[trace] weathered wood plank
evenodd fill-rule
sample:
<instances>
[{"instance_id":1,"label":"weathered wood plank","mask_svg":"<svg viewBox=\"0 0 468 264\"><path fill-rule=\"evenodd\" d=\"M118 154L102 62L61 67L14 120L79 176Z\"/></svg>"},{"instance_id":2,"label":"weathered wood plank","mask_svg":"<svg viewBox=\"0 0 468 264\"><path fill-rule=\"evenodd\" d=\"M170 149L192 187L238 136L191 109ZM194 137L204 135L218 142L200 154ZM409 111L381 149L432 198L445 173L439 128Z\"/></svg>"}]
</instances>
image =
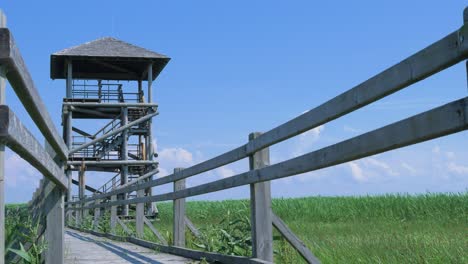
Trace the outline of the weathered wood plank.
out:
<instances>
[{"instance_id":1,"label":"weathered wood plank","mask_svg":"<svg viewBox=\"0 0 468 264\"><path fill-rule=\"evenodd\" d=\"M224 255L217 253L204 252L195 250L177 247L170 246L166 246L139 239L134 237L124 237L101 233L85 230L80 230L75 228L71 228L85 233L89 233L99 237L103 237L119 241L125 241L161 252L177 255L192 259L199 259L197 260L205 259L209 262L219 263L248 264L271 264L271 262L264 261L259 259L254 259L245 257Z\"/></svg>"},{"instance_id":2,"label":"weathered wood plank","mask_svg":"<svg viewBox=\"0 0 468 264\"><path fill-rule=\"evenodd\" d=\"M393 66L387 69L364 82L309 111L265 133L254 141L250 142L247 147L247 152L251 153L264 147L272 145L316 127L335 119L398 91L468 58L468 46L467 41L458 42L460 38L468 39L468 28L465 26L458 30Z\"/></svg>"},{"instance_id":3,"label":"weathered wood plank","mask_svg":"<svg viewBox=\"0 0 468 264\"><path fill-rule=\"evenodd\" d=\"M250 196L251 218L252 250L252 257L261 259L267 261L273 262L273 241L271 207L271 190L270 181L250 184ZM263 168L270 165L269 149L265 148L254 153L249 157L249 166L250 170L255 170ZM257 132L249 135L250 142L261 135L261 133Z\"/></svg>"},{"instance_id":4,"label":"weathered wood plank","mask_svg":"<svg viewBox=\"0 0 468 264\"><path fill-rule=\"evenodd\" d=\"M66 248L67 254L64 262L59 262L64 264L103 263L121 264L126 263L142 263L173 264L184 264L191 263L194 261L183 257L156 251L152 249L143 247L132 243L126 242L126 239L113 241L101 236L92 235L91 232L82 232L68 229L66 233Z\"/></svg>"},{"instance_id":5,"label":"weathered wood plank","mask_svg":"<svg viewBox=\"0 0 468 264\"><path fill-rule=\"evenodd\" d=\"M106 206L136 203L143 202L150 202L173 200L218 191L249 184L277 179L324 168L410 145L458 132L468 129L467 107L468 99L464 98L445 105L383 127L304 155L285 161L260 169L247 172L223 179L178 191L141 198L135 198L127 201L109 202ZM88 207L93 209L93 204Z\"/></svg>"},{"instance_id":6,"label":"weathered wood plank","mask_svg":"<svg viewBox=\"0 0 468 264\"><path fill-rule=\"evenodd\" d=\"M45 199L43 212L46 212L46 223L45 238L48 244L45 255L45 263L63 263L64 259L64 228L65 224L64 211L64 190L46 178L44 178L43 185L49 185L53 188L49 195ZM45 149L47 153L57 164L63 171L63 163L50 144L45 140Z\"/></svg>"},{"instance_id":7,"label":"weathered wood plank","mask_svg":"<svg viewBox=\"0 0 468 264\"><path fill-rule=\"evenodd\" d=\"M47 153L41 145L10 109L7 105L0 105L0 130L0 139L1 143L5 144L49 179L62 188L67 189L67 182L68 180L65 176L63 171Z\"/></svg>"},{"instance_id":8,"label":"weathered wood plank","mask_svg":"<svg viewBox=\"0 0 468 264\"><path fill-rule=\"evenodd\" d=\"M184 247L185 245L185 199L184 198L178 199L173 200L173 246ZM185 189L185 180L181 180L174 182L174 192L179 191ZM174 173L181 171L184 168L175 168Z\"/></svg>"},{"instance_id":9,"label":"weathered wood plank","mask_svg":"<svg viewBox=\"0 0 468 264\"><path fill-rule=\"evenodd\" d=\"M305 245L289 228L280 218L273 213L272 214L272 222L274 227L280 232L282 236L286 238L290 245L294 247L307 262L311 264L319 264L321 263Z\"/></svg>"},{"instance_id":10,"label":"weathered wood plank","mask_svg":"<svg viewBox=\"0 0 468 264\"><path fill-rule=\"evenodd\" d=\"M45 238L47 242L47 249L45 255L46 263L63 263L64 255L64 227L65 223L64 216L64 201L63 190L56 185L46 199L45 204L45 211L48 211L46 218L46 227Z\"/></svg>"},{"instance_id":11,"label":"weathered wood plank","mask_svg":"<svg viewBox=\"0 0 468 264\"><path fill-rule=\"evenodd\" d=\"M117 208L116 206L112 206L111 208L110 223L111 234L115 234L117 221L118 217L117 216ZM117 197L118 196L114 195L112 196L111 197L111 201L113 202L117 201Z\"/></svg>"},{"instance_id":12,"label":"weathered wood plank","mask_svg":"<svg viewBox=\"0 0 468 264\"><path fill-rule=\"evenodd\" d=\"M144 203L140 203L136 204L135 218L136 224L136 232L138 237L142 238L144 235L144 217L145 219L144 212ZM138 190L137 193L137 197L144 197L144 190Z\"/></svg>"},{"instance_id":13,"label":"weathered wood plank","mask_svg":"<svg viewBox=\"0 0 468 264\"><path fill-rule=\"evenodd\" d=\"M94 228L93 229L94 231L98 231L99 229L99 222L100 218L101 208L97 207L95 208L94 209L94 219L93 224ZM99 204L100 202L100 200L96 200L96 204Z\"/></svg>"},{"instance_id":14,"label":"weathered wood plank","mask_svg":"<svg viewBox=\"0 0 468 264\"><path fill-rule=\"evenodd\" d=\"M0 28L0 64L3 68L7 79L25 108L45 138L51 145L62 160L66 160L68 157L68 149L60 135L56 129L47 109L38 92L17 46L9 29L5 28Z\"/></svg>"}]
</instances>

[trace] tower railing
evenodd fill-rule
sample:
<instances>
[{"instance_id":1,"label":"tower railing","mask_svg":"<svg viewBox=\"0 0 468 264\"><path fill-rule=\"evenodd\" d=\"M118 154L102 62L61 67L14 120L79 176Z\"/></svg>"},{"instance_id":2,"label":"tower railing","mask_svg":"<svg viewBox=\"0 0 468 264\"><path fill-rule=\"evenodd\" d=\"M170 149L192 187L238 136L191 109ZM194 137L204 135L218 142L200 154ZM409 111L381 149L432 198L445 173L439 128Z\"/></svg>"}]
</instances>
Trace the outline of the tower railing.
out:
<instances>
[{"instance_id":1,"label":"tower railing","mask_svg":"<svg viewBox=\"0 0 468 264\"><path fill-rule=\"evenodd\" d=\"M107 83L89 84L85 82L79 83L74 82L72 86L72 98L67 98L67 100L79 101L98 102L139 102L141 97L143 96L142 92L125 92L123 88L123 84L117 83Z\"/></svg>"}]
</instances>

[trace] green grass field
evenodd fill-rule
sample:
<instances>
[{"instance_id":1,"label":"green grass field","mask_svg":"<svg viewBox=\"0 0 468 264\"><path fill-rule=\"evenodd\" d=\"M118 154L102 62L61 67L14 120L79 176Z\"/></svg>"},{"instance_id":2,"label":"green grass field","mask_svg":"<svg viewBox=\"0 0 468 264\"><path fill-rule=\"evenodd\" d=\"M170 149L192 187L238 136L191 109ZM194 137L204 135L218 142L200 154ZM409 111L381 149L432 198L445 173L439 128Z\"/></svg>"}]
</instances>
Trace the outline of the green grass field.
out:
<instances>
[{"instance_id":1,"label":"green grass field","mask_svg":"<svg viewBox=\"0 0 468 264\"><path fill-rule=\"evenodd\" d=\"M403 195L370 196L356 197L315 197L273 200L273 211L285 221L287 225L291 228L323 263L468 263L468 193L460 194L430 194L413 196ZM187 230L187 246L195 249L247 256L251 255L250 242L249 204L248 200L228 200L226 201L195 201L187 203L187 215L203 233L203 239L196 239ZM279 234L274 232L275 263L305 263L295 251ZM172 216L172 203L158 203L160 219L153 223L171 244ZM158 241L149 229L145 229L145 240ZM108 228L108 224L103 223L104 229ZM130 228L134 230L134 225L128 224ZM118 233L123 234L121 228Z\"/></svg>"},{"instance_id":2,"label":"green grass field","mask_svg":"<svg viewBox=\"0 0 468 264\"><path fill-rule=\"evenodd\" d=\"M273 211L282 218L323 263L468 263L468 193L462 194L430 194L414 196L401 195L351 197L316 197L273 200ZM227 201L203 201L187 202L187 215L207 236L204 241L198 241L187 233L189 246L198 249L206 248L221 252L248 255L250 251L242 239L250 237L248 223L243 222L229 223L239 219L249 219L249 204L247 200L229 200ZM305 263L301 258L277 232L274 235L275 263ZM172 226L172 203L159 203L158 207L160 212L160 220L154 223L170 241ZM223 247L217 240L239 245L237 249ZM155 239L146 229L147 239ZM233 239L225 235L221 229L225 230Z\"/></svg>"}]
</instances>

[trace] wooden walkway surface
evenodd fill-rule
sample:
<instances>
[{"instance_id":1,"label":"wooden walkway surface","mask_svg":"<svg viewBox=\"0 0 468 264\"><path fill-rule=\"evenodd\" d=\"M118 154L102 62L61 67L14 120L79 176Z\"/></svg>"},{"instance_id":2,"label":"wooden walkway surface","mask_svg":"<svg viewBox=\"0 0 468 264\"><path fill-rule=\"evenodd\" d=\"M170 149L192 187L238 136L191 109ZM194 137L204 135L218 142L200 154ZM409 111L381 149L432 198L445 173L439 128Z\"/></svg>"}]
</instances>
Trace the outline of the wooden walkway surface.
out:
<instances>
[{"instance_id":1,"label":"wooden walkway surface","mask_svg":"<svg viewBox=\"0 0 468 264\"><path fill-rule=\"evenodd\" d=\"M172 263L170 264L194 263L198 263L198 262L178 256L162 253L155 252L154 250L149 249L129 243L116 241L94 236L89 234L70 229L66 229L65 234L65 264L82 264L91 263L95 264L108 263L113 263L117 264L124 263L134 263L141 264L145 263L158 264Z\"/></svg>"}]
</instances>

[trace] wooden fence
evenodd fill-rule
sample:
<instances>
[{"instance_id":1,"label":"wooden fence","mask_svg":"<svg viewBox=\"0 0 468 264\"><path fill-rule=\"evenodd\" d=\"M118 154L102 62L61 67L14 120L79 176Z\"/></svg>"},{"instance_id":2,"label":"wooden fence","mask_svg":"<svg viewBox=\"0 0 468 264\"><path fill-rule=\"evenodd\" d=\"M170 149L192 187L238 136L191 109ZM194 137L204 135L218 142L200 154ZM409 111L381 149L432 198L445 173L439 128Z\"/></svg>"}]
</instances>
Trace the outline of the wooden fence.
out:
<instances>
[{"instance_id":1,"label":"wooden fence","mask_svg":"<svg viewBox=\"0 0 468 264\"><path fill-rule=\"evenodd\" d=\"M0 151L0 257L0 264L6 263L4 257L6 252L4 246L5 242L4 227L5 220L4 209L4 195L5 191L4 182L4 147L7 146L44 175L39 187L29 204L29 208L34 222L39 223L39 237L44 236L48 244L48 249L44 256L46 263L63 263L64 223L64 194L67 189L67 179L64 173L64 169L68 155L68 149L57 131L43 102L40 97L9 29L5 28L6 24L6 17L0 9ZM5 94L6 84L5 79L7 80L45 139L45 144L41 144L23 124L5 102ZM9 263L15 263L17 259L12 254L8 254L5 259ZM31 245L25 245L26 249Z\"/></svg>"},{"instance_id":2,"label":"wooden fence","mask_svg":"<svg viewBox=\"0 0 468 264\"><path fill-rule=\"evenodd\" d=\"M188 168L175 168L172 175L149 181L140 181L77 201L67 203L67 210L78 213L92 209L95 210L95 223L100 220L98 211L106 209L111 211L110 223L113 234L100 234L95 231L90 231L96 234L127 241L166 252L197 259L204 258L210 261L219 261L223 263L264 263L273 261L272 226L276 228L302 256L309 263L319 263L318 259L304 245L271 209L270 181L332 166L466 130L468 126L468 97L463 98L425 112L321 149L275 164L270 164L268 147L336 119L409 86L468 58L468 8L464 13L464 23L462 27L433 44L349 90L313 109L265 133L251 133L247 143L223 154ZM245 185L250 185L253 254L251 258L221 255L216 253L202 252L185 248L185 230L187 223L185 213L185 198L233 188ZM157 229L143 216L143 204L149 202L170 201L174 202L173 245L168 245L164 242L154 243L142 240L144 225L148 225L157 234ZM185 179L220 167L245 158L249 158L251 170L230 177L187 188L185 184ZM136 234L118 238L114 233L117 223L126 229L125 225L117 216L117 206L136 204ZM172 183L175 191L144 197L141 190ZM116 200L117 194L137 192L137 198L125 200Z\"/></svg>"},{"instance_id":3,"label":"wooden fence","mask_svg":"<svg viewBox=\"0 0 468 264\"><path fill-rule=\"evenodd\" d=\"M74 212L76 216L91 211L95 224L102 220L101 210L110 210L111 234L102 234L95 231L88 231L94 234L127 241L161 251L197 259L205 258L209 261L219 261L225 263L268 263L273 260L272 229L276 228L304 258L308 263L320 263L312 253L271 209L270 181L328 167L462 131L468 129L468 96L461 99L327 147L275 164L270 164L268 147L331 121L398 91L468 58L468 10L464 11L464 26L440 40L355 87L311 110L265 133L251 133L246 144L206 161L185 169L176 168L172 175L149 181L140 181L80 200L66 203L68 212ZM6 28L0 28L0 157L0 254L4 254L4 146L9 147L45 176L29 205L34 218L41 223L41 232L49 243L45 256L46 263L63 263L64 243L64 194L67 190L68 178L63 174L69 154L69 150L56 130L27 69L10 31ZM185 198L250 184L253 257L230 256L185 248L185 227L196 233L196 229L185 215ZM143 214L143 203L173 200L174 206L173 245L168 245L157 229ZM249 157L250 170L231 177L187 188L185 184L186 179L237 161ZM5 103L5 84L3 77L7 80L47 142L41 145ZM125 229L125 223L117 217L117 206L136 204L136 234L120 237L113 234L118 223ZM172 183L175 191L149 196L143 196L143 189ZM160 238L160 243L147 242L141 239L145 224ZM117 194L137 192L137 198L117 201ZM0 27L5 26L6 20L0 11ZM78 225L83 218L76 217Z\"/></svg>"}]
</instances>

